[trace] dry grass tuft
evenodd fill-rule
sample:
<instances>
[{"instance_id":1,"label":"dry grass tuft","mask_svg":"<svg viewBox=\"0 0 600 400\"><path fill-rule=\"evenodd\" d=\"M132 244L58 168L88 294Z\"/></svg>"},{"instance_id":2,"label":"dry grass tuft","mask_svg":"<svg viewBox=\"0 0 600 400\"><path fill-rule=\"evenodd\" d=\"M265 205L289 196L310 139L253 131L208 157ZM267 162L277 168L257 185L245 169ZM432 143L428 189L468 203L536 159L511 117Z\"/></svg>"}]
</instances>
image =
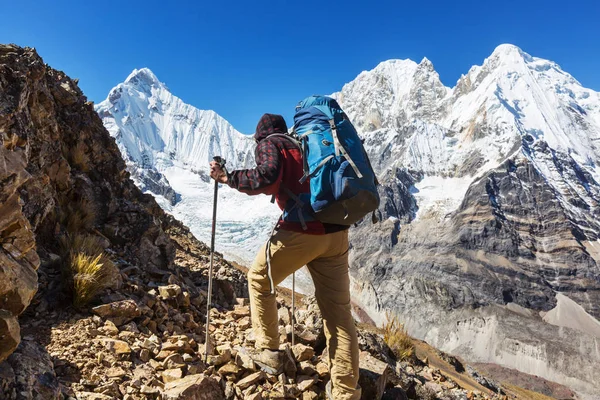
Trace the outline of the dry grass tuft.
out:
<instances>
[{"instance_id":1,"label":"dry grass tuft","mask_svg":"<svg viewBox=\"0 0 600 400\"><path fill-rule=\"evenodd\" d=\"M86 234L74 234L67 235L61 239L61 249L66 261L65 269L68 279L72 284L74 306L79 308L90 302L97 294L110 285L112 278L117 271L116 267L112 261L105 252L101 242L99 238L95 236Z\"/></svg>"},{"instance_id":2,"label":"dry grass tuft","mask_svg":"<svg viewBox=\"0 0 600 400\"><path fill-rule=\"evenodd\" d=\"M104 252L104 247L100 239L96 236L90 234L78 233L68 234L60 238L60 243L61 253L66 256L72 253L83 253L89 255L96 255Z\"/></svg>"},{"instance_id":3,"label":"dry grass tuft","mask_svg":"<svg viewBox=\"0 0 600 400\"><path fill-rule=\"evenodd\" d=\"M88 156L86 153L86 147L83 142L79 142L76 146L72 147L69 151L68 156L71 165L84 172L89 172L89 163L90 161Z\"/></svg>"},{"instance_id":4,"label":"dry grass tuft","mask_svg":"<svg viewBox=\"0 0 600 400\"><path fill-rule=\"evenodd\" d=\"M67 232L71 234L84 231L89 231L94 225L96 218L96 211L94 205L89 201L83 198L77 200L68 202L62 205L62 209L60 221L63 226L65 226Z\"/></svg>"},{"instance_id":5,"label":"dry grass tuft","mask_svg":"<svg viewBox=\"0 0 600 400\"><path fill-rule=\"evenodd\" d=\"M73 287L73 303L75 307L82 307L88 303L102 290L107 287L109 280L112 275L107 264L102 262L103 254L98 254L96 257L87 255L83 253L77 253L71 255L69 262L70 270L72 275Z\"/></svg>"},{"instance_id":6,"label":"dry grass tuft","mask_svg":"<svg viewBox=\"0 0 600 400\"><path fill-rule=\"evenodd\" d=\"M411 337L407 333L403 325L399 321L397 317L387 313L386 316L387 322L383 329L384 340L392 350L399 361L404 361L412 358L415 353L415 348Z\"/></svg>"}]
</instances>

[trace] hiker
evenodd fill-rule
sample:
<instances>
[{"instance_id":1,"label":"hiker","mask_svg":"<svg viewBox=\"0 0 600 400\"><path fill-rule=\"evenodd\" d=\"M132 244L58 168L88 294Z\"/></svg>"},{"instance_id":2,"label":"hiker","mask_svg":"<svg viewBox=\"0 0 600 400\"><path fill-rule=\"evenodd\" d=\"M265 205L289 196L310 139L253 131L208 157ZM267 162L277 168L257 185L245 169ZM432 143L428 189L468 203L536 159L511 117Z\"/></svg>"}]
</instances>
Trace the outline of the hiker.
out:
<instances>
[{"instance_id":1,"label":"hiker","mask_svg":"<svg viewBox=\"0 0 600 400\"><path fill-rule=\"evenodd\" d=\"M331 378L327 391L330 399L341 400L359 399L361 393L358 387L359 367L359 353L356 329L351 312L348 263L348 225L325 224L316 220L298 220L292 211L282 216L268 241L261 247L248 273L248 278L252 323L256 339L253 358L258 365L276 374L282 371L284 354L279 349L278 313L274 288L295 271L306 265L313 279L316 299L323 316ZM302 154L296 143L284 136L289 131L282 115L264 114L258 123L254 138L257 143L255 154L256 168L226 172L216 162L211 162L211 178L249 195L265 194L274 196L281 210L289 209L297 195L310 192L309 181L299 182L304 173Z\"/></svg>"}]
</instances>

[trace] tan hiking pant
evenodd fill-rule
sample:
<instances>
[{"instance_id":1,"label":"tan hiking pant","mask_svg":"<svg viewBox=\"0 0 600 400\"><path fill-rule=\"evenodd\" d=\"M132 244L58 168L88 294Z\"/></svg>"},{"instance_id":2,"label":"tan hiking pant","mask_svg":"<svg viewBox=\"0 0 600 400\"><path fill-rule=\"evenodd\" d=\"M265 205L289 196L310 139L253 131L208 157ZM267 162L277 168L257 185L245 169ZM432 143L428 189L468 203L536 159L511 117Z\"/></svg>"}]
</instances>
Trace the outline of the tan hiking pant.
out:
<instances>
[{"instance_id":1,"label":"tan hiking pant","mask_svg":"<svg viewBox=\"0 0 600 400\"><path fill-rule=\"evenodd\" d=\"M348 230L324 235L312 235L283 230L279 230L272 236L270 248L271 275L274 284L278 285L288 276L306 264L315 285L315 296L323 317L324 329L326 336L331 377L333 385L333 395L335 400L354 400L360 398L360 390L356 390L359 374L358 342L350 302L348 260ZM276 298L275 294L271 294L271 284L268 276L265 244L261 248L248 274L252 324L256 337L256 348L279 349L278 317Z\"/></svg>"}]
</instances>

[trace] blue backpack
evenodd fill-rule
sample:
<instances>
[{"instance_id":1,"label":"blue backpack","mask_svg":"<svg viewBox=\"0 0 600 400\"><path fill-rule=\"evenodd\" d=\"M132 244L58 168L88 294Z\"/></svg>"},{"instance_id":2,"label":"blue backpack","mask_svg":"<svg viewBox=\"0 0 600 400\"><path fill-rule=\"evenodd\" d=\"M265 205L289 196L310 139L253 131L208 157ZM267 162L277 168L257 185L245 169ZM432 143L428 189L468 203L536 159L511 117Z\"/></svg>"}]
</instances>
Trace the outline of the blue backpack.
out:
<instances>
[{"instance_id":1,"label":"blue backpack","mask_svg":"<svg viewBox=\"0 0 600 400\"><path fill-rule=\"evenodd\" d=\"M294 118L294 132L300 141L303 156L304 172L301 182L310 179L310 202L315 218L321 222L342 225L351 225L378 208L380 200L377 189L377 180L361 141L353 125L335 100L324 96L310 96L298 104Z\"/></svg>"}]
</instances>

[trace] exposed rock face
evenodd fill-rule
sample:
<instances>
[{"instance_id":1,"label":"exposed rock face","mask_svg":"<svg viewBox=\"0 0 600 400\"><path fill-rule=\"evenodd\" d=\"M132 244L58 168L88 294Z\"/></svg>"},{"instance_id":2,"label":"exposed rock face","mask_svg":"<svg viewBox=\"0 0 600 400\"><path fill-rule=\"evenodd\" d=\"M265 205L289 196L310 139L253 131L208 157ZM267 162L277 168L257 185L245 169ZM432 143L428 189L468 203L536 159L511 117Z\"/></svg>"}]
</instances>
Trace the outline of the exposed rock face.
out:
<instances>
[{"instance_id":1,"label":"exposed rock face","mask_svg":"<svg viewBox=\"0 0 600 400\"><path fill-rule=\"evenodd\" d=\"M87 213L91 229L95 228L118 250L132 254L132 258L150 267L166 268L172 265L175 248L164 231L163 212L149 196L144 196L130 180L115 142L105 131L99 118L74 82L61 72L48 68L34 50L0 45L0 133L2 140L0 151L0 310L0 361L6 358L19 342L19 329L16 318L28 306L37 290L38 278L36 271L40 265L40 257L49 264L58 246L57 238L68 231L68 219L77 224L82 210Z\"/></svg>"}]
</instances>

